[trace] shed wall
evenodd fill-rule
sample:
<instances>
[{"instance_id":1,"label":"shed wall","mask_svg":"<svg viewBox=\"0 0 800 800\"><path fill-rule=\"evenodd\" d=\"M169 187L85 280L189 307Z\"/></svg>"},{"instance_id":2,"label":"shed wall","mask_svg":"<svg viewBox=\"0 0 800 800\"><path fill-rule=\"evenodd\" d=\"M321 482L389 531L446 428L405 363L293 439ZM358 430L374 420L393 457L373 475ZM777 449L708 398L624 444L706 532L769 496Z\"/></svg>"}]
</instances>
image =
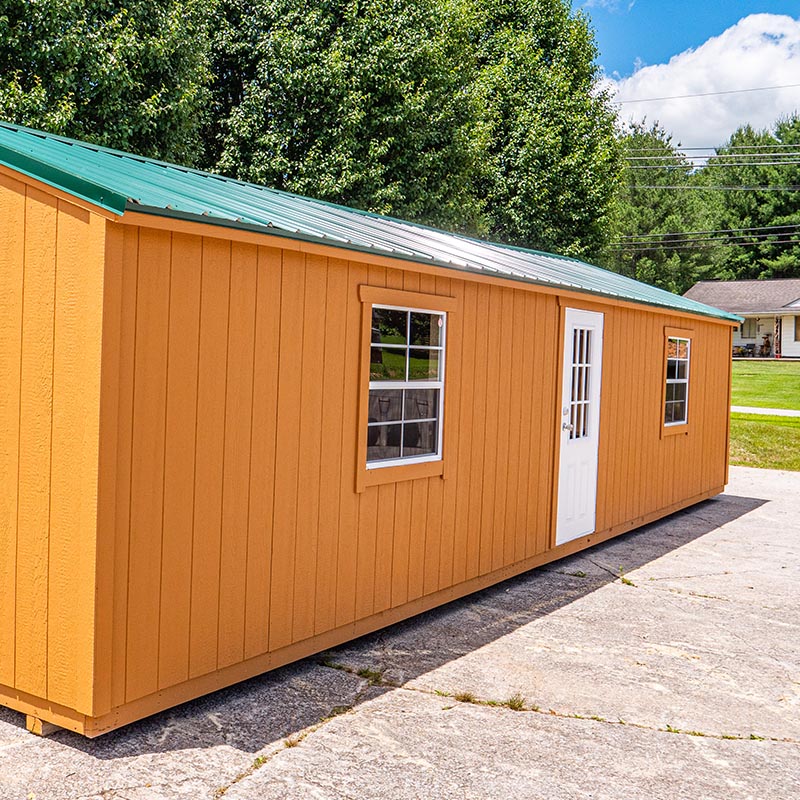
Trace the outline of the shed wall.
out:
<instances>
[{"instance_id":1,"label":"shed wall","mask_svg":"<svg viewBox=\"0 0 800 800\"><path fill-rule=\"evenodd\" d=\"M97 476L105 220L33 186L0 173L0 694L61 704L92 714Z\"/></svg>"},{"instance_id":2,"label":"shed wall","mask_svg":"<svg viewBox=\"0 0 800 800\"><path fill-rule=\"evenodd\" d=\"M249 243L110 223L106 307L118 309L119 331L103 352L109 407L102 430L100 540L108 544L97 574L110 575L98 597L97 715L187 683L203 691L259 671L287 659L300 643L308 653L418 610L423 599L488 575L497 580L551 549L561 310L556 294L462 279L412 265L395 269ZM597 532L615 532L720 488L725 484L730 330L728 325L603 303L606 318L602 397ZM355 490L362 341L358 286L365 284L457 297L460 307L449 319L445 411L445 475ZM688 435L661 437L664 326L694 329L690 414L693 422Z\"/></svg>"}]
</instances>

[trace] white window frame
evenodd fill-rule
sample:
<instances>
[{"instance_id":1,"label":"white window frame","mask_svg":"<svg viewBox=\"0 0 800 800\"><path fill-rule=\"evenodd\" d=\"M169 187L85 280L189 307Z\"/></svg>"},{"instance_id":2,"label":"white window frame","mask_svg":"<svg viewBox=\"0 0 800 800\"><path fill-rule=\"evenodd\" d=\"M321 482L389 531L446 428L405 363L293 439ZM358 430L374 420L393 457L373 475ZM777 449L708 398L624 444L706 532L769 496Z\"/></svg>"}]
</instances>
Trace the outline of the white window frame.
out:
<instances>
[{"instance_id":1,"label":"white window frame","mask_svg":"<svg viewBox=\"0 0 800 800\"><path fill-rule=\"evenodd\" d=\"M688 424L688 415L689 385L691 369L691 338L684 336L673 334L668 334L666 343L665 386L664 403L662 409L662 422L665 428L669 428L677 426L684 426ZM666 422L665 419L667 404L671 401L666 400L666 387L678 384L685 384L686 390L684 405L684 418L679 421ZM687 354L686 359L677 359L681 361L686 360L686 378L668 378L668 371L669 351L669 345L672 340L679 342L685 342L687 346Z\"/></svg>"},{"instance_id":2,"label":"white window frame","mask_svg":"<svg viewBox=\"0 0 800 800\"><path fill-rule=\"evenodd\" d=\"M754 318L745 318L745 319L741 326L740 338L745 339L751 339L755 340L757 336L757 320Z\"/></svg>"},{"instance_id":3,"label":"white window frame","mask_svg":"<svg viewBox=\"0 0 800 800\"><path fill-rule=\"evenodd\" d=\"M408 336L405 346L375 343L369 345L383 348L401 350L436 350L439 354L439 380L408 380L409 358L406 358L406 381L369 381L368 391L375 389L395 390L438 389L437 430L436 453L371 461L366 461L367 470L438 461L442 461L442 452L444 412L445 370L447 326L447 312L440 309L392 305L380 303L370 303L369 308L370 322L375 308L413 313L420 313L440 316L443 322L440 334L440 342L438 346L412 346ZM367 423L367 430L372 427L383 427L392 423ZM404 409L401 413L401 424L406 424Z\"/></svg>"}]
</instances>

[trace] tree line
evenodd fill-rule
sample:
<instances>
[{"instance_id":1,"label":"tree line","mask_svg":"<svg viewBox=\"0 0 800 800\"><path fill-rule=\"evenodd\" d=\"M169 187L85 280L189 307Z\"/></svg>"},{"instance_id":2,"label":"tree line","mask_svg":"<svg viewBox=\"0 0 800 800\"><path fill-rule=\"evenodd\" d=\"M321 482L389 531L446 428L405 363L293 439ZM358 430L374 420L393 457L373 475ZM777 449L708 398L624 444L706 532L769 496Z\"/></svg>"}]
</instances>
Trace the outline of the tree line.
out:
<instances>
[{"instance_id":1,"label":"tree line","mask_svg":"<svg viewBox=\"0 0 800 800\"><path fill-rule=\"evenodd\" d=\"M740 240L666 243L667 237L679 232L743 228L798 219L798 203L792 193L665 189L677 185L800 183L784 173L761 173L762 165L729 166L720 150L718 161L698 170L657 126L634 125L621 134L611 98L599 88L596 48L588 19L564 0L109 0L0 0L0 118L5 120L342 204L517 245L584 258L680 292L698 277L759 277L799 273L796 238L774 236L734 246ZM746 141L796 142L800 127L795 117L768 133L742 129L731 137L732 154ZM640 155L653 155L651 170L631 168L650 163Z\"/></svg>"}]
</instances>

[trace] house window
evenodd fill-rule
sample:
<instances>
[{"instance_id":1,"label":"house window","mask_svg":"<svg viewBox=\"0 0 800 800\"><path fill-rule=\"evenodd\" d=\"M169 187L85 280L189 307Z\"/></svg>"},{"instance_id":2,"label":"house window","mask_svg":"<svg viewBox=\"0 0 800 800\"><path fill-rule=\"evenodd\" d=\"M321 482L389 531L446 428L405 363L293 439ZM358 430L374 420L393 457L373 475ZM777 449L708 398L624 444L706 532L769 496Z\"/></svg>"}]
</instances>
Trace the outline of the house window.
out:
<instances>
[{"instance_id":1,"label":"house window","mask_svg":"<svg viewBox=\"0 0 800 800\"><path fill-rule=\"evenodd\" d=\"M372 305L371 324L367 434L367 469L438 460L441 458L446 312L384 305Z\"/></svg>"},{"instance_id":2,"label":"house window","mask_svg":"<svg viewBox=\"0 0 800 800\"><path fill-rule=\"evenodd\" d=\"M755 318L746 318L741 326L741 339L755 339L757 331L756 327L757 323Z\"/></svg>"},{"instance_id":3,"label":"house window","mask_svg":"<svg viewBox=\"0 0 800 800\"><path fill-rule=\"evenodd\" d=\"M794 342L800 342L800 316L794 316Z\"/></svg>"},{"instance_id":4,"label":"house window","mask_svg":"<svg viewBox=\"0 0 800 800\"><path fill-rule=\"evenodd\" d=\"M687 423L689 374L691 339L671 335L667 337L666 362L666 384L664 410L664 426L682 425Z\"/></svg>"}]
</instances>

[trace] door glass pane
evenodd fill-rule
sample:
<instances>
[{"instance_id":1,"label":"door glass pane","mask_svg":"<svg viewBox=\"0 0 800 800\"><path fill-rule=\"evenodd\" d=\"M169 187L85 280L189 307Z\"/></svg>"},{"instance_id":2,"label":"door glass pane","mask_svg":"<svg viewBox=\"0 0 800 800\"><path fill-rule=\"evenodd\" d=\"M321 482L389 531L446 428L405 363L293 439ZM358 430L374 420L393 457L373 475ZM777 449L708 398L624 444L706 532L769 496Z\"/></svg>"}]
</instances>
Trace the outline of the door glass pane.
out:
<instances>
[{"instance_id":1,"label":"door glass pane","mask_svg":"<svg viewBox=\"0 0 800 800\"><path fill-rule=\"evenodd\" d=\"M573 334L572 372L571 379L570 420L569 439L581 438L588 435L589 396L591 377L591 340L592 333L591 329L574 328Z\"/></svg>"}]
</instances>

